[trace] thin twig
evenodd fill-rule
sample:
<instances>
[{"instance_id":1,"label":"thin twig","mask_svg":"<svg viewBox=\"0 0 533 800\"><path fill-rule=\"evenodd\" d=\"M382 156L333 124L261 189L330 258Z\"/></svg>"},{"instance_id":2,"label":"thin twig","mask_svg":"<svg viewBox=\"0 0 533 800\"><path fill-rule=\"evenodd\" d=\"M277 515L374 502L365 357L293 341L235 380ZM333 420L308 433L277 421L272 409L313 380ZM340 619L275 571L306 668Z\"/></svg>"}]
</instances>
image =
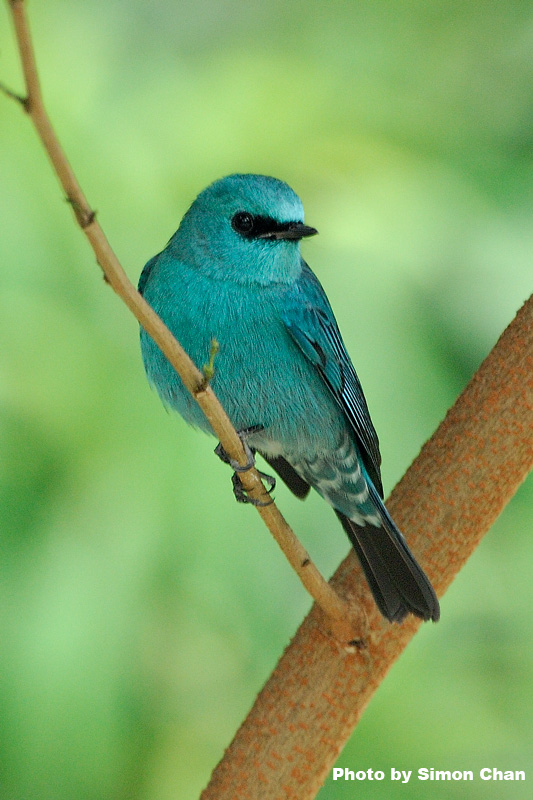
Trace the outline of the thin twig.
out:
<instances>
[{"instance_id":1,"label":"thin twig","mask_svg":"<svg viewBox=\"0 0 533 800\"><path fill-rule=\"evenodd\" d=\"M209 385L205 375L199 371L166 326L138 292L128 278L110 245L78 182L55 133L44 107L24 0L7 0L12 12L26 88L26 98L20 97L10 90L3 89L4 93L20 102L31 119L44 146L78 223L89 240L106 280L125 303L145 330L158 345L202 409L227 454L241 464L246 464L246 457L239 437ZM307 590L322 609L328 621L327 627L334 637L347 646L360 638L361 628L359 619L350 602L341 598L322 576L273 502L256 508ZM252 468L239 474L244 488L251 498L264 501L270 499L256 470Z\"/></svg>"},{"instance_id":2,"label":"thin twig","mask_svg":"<svg viewBox=\"0 0 533 800\"><path fill-rule=\"evenodd\" d=\"M23 97L10 89L7 86L0 82L0 92L12 99L16 101L26 110L26 103L27 101L25 97Z\"/></svg>"}]
</instances>

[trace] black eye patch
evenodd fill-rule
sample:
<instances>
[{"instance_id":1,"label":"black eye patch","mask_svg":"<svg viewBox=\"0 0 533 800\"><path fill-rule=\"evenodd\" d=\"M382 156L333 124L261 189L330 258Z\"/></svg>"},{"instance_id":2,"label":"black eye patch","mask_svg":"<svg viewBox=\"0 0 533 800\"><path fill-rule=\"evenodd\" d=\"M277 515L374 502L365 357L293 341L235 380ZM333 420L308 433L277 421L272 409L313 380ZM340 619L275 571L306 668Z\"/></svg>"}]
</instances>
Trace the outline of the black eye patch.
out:
<instances>
[{"instance_id":1,"label":"black eye patch","mask_svg":"<svg viewBox=\"0 0 533 800\"><path fill-rule=\"evenodd\" d=\"M245 238L275 238L282 238L278 235L287 231L295 224L292 222L281 223L274 219L266 216L254 215L244 212L237 212L232 218L231 223L234 230Z\"/></svg>"}]
</instances>

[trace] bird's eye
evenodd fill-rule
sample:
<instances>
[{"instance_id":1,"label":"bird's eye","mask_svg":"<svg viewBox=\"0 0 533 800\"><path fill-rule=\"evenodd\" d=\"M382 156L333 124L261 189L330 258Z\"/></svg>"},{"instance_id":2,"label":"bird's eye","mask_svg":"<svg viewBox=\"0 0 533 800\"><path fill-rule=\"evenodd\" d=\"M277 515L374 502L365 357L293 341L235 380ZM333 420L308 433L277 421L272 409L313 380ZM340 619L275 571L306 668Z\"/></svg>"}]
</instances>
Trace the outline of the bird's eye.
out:
<instances>
[{"instance_id":1,"label":"bird's eye","mask_svg":"<svg viewBox=\"0 0 533 800\"><path fill-rule=\"evenodd\" d=\"M254 224L254 216L248 212L238 212L232 217L231 223L234 230L239 233L244 235L249 234L253 230Z\"/></svg>"}]
</instances>

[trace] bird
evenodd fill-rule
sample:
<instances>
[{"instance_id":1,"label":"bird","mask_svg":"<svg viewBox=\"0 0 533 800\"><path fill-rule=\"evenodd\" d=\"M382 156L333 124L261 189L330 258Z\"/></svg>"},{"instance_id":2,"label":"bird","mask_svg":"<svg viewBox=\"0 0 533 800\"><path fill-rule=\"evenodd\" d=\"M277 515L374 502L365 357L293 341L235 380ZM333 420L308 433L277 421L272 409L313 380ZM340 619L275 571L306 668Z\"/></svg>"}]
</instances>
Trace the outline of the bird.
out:
<instances>
[{"instance_id":1,"label":"bird","mask_svg":"<svg viewBox=\"0 0 533 800\"><path fill-rule=\"evenodd\" d=\"M258 452L297 497L304 499L312 487L334 509L356 553L380 613L390 622L400 623L410 614L425 620L438 621L441 612L434 589L384 505L379 442L359 380L346 349L334 315L321 283L301 256L300 241L319 232L305 223L301 199L285 182L269 176L253 174L233 174L213 182L197 196L164 249L148 261L141 274L137 288L199 368L209 360L213 341L219 344L211 386L253 458ZM204 414L152 338L141 328L141 349L146 375L165 405L177 411L186 422L206 432L214 434ZM237 480L233 482L237 499L246 500L244 493Z\"/></svg>"}]
</instances>

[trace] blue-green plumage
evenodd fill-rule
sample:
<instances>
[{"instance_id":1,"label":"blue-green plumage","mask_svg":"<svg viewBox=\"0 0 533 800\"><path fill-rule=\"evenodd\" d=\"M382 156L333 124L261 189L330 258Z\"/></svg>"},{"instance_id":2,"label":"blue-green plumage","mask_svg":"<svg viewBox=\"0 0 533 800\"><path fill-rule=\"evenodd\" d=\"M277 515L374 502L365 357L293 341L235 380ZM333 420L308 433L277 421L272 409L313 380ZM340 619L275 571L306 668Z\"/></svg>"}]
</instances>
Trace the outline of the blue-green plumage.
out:
<instances>
[{"instance_id":1,"label":"blue-green plumage","mask_svg":"<svg viewBox=\"0 0 533 800\"><path fill-rule=\"evenodd\" d=\"M199 367L207 362L213 337L220 343L212 386L237 430L261 426L248 440L250 446L261 453L299 496L305 496L307 484L314 488L334 507L357 552L379 608L390 621L401 621L408 612L436 620L439 615L438 601L430 585L382 503L379 444L358 379L345 348L332 311L320 283L300 256L299 239L317 231L304 225L301 201L285 183L265 176L233 175L212 184L198 196L164 251L146 264L138 288ZM141 330L142 354L148 377L166 404L179 412L190 423L212 433L205 416L151 338Z\"/></svg>"}]
</instances>

